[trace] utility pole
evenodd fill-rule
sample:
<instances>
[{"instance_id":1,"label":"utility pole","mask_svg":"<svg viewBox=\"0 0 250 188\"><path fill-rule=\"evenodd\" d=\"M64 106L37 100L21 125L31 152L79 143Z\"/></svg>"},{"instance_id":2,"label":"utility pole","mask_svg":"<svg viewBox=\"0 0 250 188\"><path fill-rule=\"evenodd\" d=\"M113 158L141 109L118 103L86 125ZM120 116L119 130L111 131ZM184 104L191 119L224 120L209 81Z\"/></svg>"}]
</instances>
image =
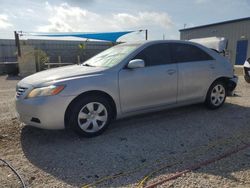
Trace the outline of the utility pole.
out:
<instances>
[{"instance_id":1,"label":"utility pole","mask_svg":"<svg viewBox=\"0 0 250 188\"><path fill-rule=\"evenodd\" d=\"M148 31L149 30L145 29L146 30L142 29L138 31L140 32L145 31L145 40L148 40Z\"/></svg>"},{"instance_id":2,"label":"utility pole","mask_svg":"<svg viewBox=\"0 0 250 188\"><path fill-rule=\"evenodd\" d=\"M15 31L14 30L15 44L17 48L18 56L19 57L21 57L21 52L20 45L19 34Z\"/></svg>"}]
</instances>

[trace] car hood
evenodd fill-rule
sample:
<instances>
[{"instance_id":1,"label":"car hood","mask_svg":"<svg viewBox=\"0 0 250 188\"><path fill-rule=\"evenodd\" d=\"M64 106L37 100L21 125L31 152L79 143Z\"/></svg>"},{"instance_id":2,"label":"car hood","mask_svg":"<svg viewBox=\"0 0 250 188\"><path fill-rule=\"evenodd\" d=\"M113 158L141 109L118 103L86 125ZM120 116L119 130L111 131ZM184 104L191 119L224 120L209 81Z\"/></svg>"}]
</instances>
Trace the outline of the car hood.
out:
<instances>
[{"instance_id":1,"label":"car hood","mask_svg":"<svg viewBox=\"0 0 250 188\"><path fill-rule=\"evenodd\" d=\"M56 68L51 69L39 72L24 78L19 82L20 86L23 82L23 84L36 85L43 83L54 81L62 79L70 78L75 77L88 75L95 74L99 73L103 71L108 68L102 67L91 67L79 65L69 65L71 66L67 66Z\"/></svg>"}]
</instances>

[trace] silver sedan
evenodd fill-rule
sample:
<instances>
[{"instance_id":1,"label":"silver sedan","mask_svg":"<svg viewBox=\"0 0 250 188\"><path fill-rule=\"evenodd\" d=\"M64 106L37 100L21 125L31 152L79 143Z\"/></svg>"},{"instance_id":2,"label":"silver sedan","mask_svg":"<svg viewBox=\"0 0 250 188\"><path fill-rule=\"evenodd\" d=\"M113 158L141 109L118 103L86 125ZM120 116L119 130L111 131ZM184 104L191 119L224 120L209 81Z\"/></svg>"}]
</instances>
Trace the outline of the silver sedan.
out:
<instances>
[{"instance_id":1,"label":"silver sedan","mask_svg":"<svg viewBox=\"0 0 250 188\"><path fill-rule=\"evenodd\" d=\"M85 136L90 137L101 134L108 126L112 120L141 113L150 112L168 108L197 103L204 103L208 108L213 109L219 108L224 102L228 93L234 90L237 84L237 77L234 76L233 67L226 59L214 51L196 43L184 41L149 41L151 42L133 43L127 43L115 46L97 55L81 64L52 69L40 72L27 77L22 80L17 84L16 103L16 108L21 121L29 125L46 129L57 129L70 128Z\"/></svg>"}]
</instances>

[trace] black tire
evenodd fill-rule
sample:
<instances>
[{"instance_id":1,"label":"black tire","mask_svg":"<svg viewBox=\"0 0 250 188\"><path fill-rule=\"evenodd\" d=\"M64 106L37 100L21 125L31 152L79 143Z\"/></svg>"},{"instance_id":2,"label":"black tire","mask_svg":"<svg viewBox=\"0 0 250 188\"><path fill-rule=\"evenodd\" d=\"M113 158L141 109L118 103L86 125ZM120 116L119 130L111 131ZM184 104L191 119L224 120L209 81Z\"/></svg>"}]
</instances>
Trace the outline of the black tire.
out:
<instances>
[{"instance_id":1,"label":"black tire","mask_svg":"<svg viewBox=\"0 0 250 188\"><path fill-rule=\"evenodd\" d=\"M244 78L247 83L250 83L250 76L244 75Z\"/></svg>"},{"instance_id":2,"label":"black tire","mask_svg":"<svg viewBox=\"0 0 250 188\"><path fill-rule=\"evenodd\" d=\"M68 126L81 136L88 137L94 137L99 135L103 133L108 127L110 123L113 116L113 113L112 108L109 102L105 97L101 96L92 95L90 96L86 95L78 98L71 106L69 111L67 112L70 114L67 114L69 118L69 124ZM94 132L90 132L87 130L83 130L80 126L79 121L78 116L81 110L83 111L89 109L85 109L87 104L91 104L90 103L100 104L104 106L106 110L107 111L103 111L103 113L107 112L107 119L104 125L103 124L99 130ZM92 122L89 126L89 127L94 126ZM94 105L93 109L97 111L96 107ZM84 112L84 114L89 114L88 112ZM85 119L83 119L87 122L89 120ZM97 122L100 120L94 120Z\"/></svg>"},{"instance_id":3,"label":"black tire","mask_svg":"<svg viewBox=\"0 0 250 188\"><path fill-rule=\"evenodd\" d=\"M210 87L207 93L206 99L205 101L205 105L210 109L216 109L220 107L224 104L225 100L226 100L227 92L225 85L225 83L221 81L215 81ZM221 93L221 95L218 94L215 98L213 95L213 92L215 96L214 90L215 91L217 86L217 88L220 87L218 88L222 87L221 88L224 92L224 97L222 98L222 92L218 92ZM218 103L214 102L216 101L217 98Z\"/></svg>"},{"instance_id":4,"label":"black tire","mask_svg":"<svg viewBox=\"0 0 250 188\"><path fill-rule=\"evenodd\" d=\"M244 73L244 78L247 83L250 83L250 77L249 73L250 69L249 67L244 67L244 71L245 75ZM250 62L249 58L248 61L249 62Z\"/></svg>"}]
</instances>

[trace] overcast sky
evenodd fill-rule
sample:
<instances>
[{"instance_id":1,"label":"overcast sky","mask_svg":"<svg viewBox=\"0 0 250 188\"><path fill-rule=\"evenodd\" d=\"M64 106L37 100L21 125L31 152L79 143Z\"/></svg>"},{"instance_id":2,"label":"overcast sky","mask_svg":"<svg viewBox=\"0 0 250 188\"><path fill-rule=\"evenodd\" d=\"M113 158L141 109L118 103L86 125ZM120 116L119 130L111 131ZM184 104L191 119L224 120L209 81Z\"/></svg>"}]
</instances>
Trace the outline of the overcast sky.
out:
<instances>
[{"instance_id":1,"label":"overcast sky","mask_svg":"<svg viewBox=\"0 0 250 188\"><path fill-rule=\"evenodd\" d=\"M52 0L45 1L39 0L0 0L0 38L13 38L13 30L32 32L101 32L149 29L149 39L162 39L164 34L166 39L179 39L179 31L186 23L186 27L190 27L228 20L241 18L250 16L250 0ZM136 32L120 39L125 40L143 39L144 35Z\"/></svg>"}]
</instances>

